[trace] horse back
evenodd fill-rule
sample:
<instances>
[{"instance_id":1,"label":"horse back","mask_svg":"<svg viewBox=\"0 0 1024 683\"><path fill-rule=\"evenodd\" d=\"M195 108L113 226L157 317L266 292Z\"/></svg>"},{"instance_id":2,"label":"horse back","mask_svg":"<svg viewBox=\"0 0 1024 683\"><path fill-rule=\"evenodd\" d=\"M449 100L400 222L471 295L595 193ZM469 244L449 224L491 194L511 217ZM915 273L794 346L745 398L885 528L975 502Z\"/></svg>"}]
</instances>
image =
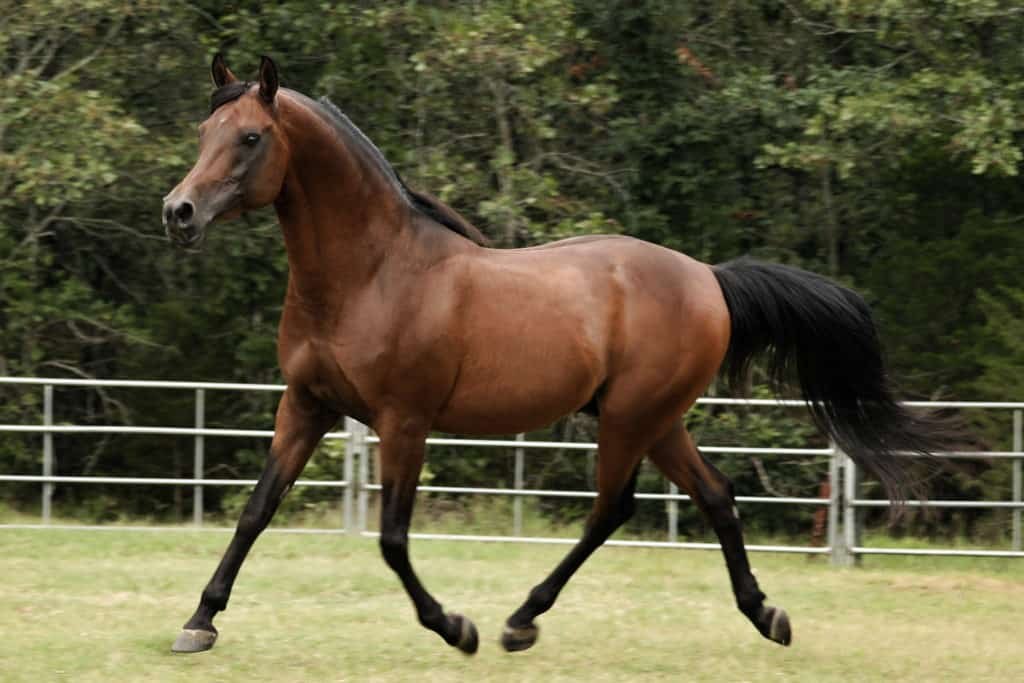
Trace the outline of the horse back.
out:
<instances>
[{"instance_id":1,"label":"horse back","mask_svg":"<svg viewBox=\"0 0 1024 683\"><path fill-rule=\"evenodd\" d=\"M631 238L594 236L567 240L536 248L517 250L479 250L463 255L450 274L460 301L450 324L461 355L457 381L440 416L445 429L499 421L498 431L512 431L543 426L563 415L597 402L601 393L628 375L640 390L678 390L678 384L710 380L724 355L729 333L728 311L710 267L679 253Z\"/></svg>"}]
</instances>

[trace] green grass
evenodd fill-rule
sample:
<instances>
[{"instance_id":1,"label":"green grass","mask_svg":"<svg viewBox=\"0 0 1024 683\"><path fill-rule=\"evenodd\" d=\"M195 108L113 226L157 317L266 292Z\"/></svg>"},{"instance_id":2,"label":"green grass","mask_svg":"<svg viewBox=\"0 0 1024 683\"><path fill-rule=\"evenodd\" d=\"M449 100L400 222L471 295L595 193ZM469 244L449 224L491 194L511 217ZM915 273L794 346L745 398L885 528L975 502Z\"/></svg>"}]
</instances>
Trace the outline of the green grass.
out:
<instances>
[{"instance_id":1,"label":"green grass","mask_svg":"<svg viewBox=\"0 0 1024 683\"><path fill-rule=\"evenodd\" d=\"M423 580L447 607L468 613L480 629L481 649L474 658L465 657L419 626L398 583L381 560L374 541L331 536L269 534L261 538L239 578L229 609L217 618L222 637L210 653L173 656L168 649L224 549L228 535L180 530L160 533L121 531L84 532L0 530L0 678L5 681L167 681L542 680L632 681L637 680L1015 680L1021 670L1019 615L1024 596L1024 563L1012 560L959 562L933 558L909 565L896 558L872 558L865 569L839 570L801 556L754 555L753 564L772 603L787 607L794 625L794 645L787 650L762 639L732 606L725 570L718 552L605 548L598 552L569 585L553 610L539 620L542 637L531 651L509 655L496 642L504 619L566 551L565 547L413 541L413 558Z\"/></svg>"}]
</instances>

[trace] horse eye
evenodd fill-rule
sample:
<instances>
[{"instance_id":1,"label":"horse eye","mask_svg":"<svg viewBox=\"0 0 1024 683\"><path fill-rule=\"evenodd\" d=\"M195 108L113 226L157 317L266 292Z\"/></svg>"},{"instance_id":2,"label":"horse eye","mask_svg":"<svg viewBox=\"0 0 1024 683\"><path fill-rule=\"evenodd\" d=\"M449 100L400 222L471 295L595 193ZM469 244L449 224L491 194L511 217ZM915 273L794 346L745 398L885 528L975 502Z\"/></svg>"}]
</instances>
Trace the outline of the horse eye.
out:
<instances>
[{"instance_id":1,"label":"horse eye","mask_svg":"<svg viewBox=\"0 0 1024 683\"><path fill-rule=\"evenodd\" d=\"M243 138L242 143L250 147L255 145L260 139L260 135L256 133L247 133Z\"/></svg>"}]
</instances>

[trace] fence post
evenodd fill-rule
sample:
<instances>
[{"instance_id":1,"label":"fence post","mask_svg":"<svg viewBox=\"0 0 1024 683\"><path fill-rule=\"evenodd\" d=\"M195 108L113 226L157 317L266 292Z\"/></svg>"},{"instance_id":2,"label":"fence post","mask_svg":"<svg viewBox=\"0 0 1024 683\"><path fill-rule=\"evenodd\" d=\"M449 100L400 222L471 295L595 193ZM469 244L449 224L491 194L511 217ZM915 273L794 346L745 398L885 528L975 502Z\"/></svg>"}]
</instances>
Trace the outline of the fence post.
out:
<instances>
[{"instance_id":1,"label":"fence post","mask_svg":"<svg viewBox=\"0 0 1024 683\"><path fill-rule=\"evenodd\" d=\"M369 490L366 488L369 482L369 450L366 443L368 431L366 426L355 420L349 421L350 441L353 456L358 458L359 473L358 478L358 518L353 533L361 533L367 530L367 515Z\"/></svg>"},{"instance_id":2,"label":"fence post","mask_svg":"<svg viewBox=\"0 0 1024 683\"><path fill-rule=\"evenodd\" d=\"M516 447L514 454L514 488L518 490L524 488L525 453L523 447ZM515 537L522 536L523 496L516 494L513 498L513 529ZM525 441L525 435L523 432L516 435L516 441Z\"/></svg>"},{"instance_id":3,"label":"fence post","mask_svg":"<svg viewBox=\"0 0 1024 683\"><path fill-rule=\"evenodd\" d=\"M830 561L833 566L847 566L850 560L840 528L841 508L841 480L842 460L845 456L834 443L831 443L832 453L829 457L829 503L827 523L827 540L830 550Z\"/></svg>"},{"instance_id":4,"label":"fence post","mask_svg":"<svg viewBox=\"0 0 1024 683\"><path fill-rule=\"evenodd\" d=\"M194 438L194 449L193 478L199 480L204 479L204 449L205 443L203 435L197 434ZM202 526L204 510L204 489L202 484L195 484L193 491L193 524L197 527ZM197 429L203 429L205 425L205 389L195 389L195 425Z\"/></svg>"},{"instance_id":5,"label":"fence post","mask_svg":"<svg viewBox=\"0 0 1024 683\"><path fill-rule=\"evenodd\" d=\"M844 550L847 554L846 565L857 565L861 564L861 557L852 549L860 544L860 530L858 526L858 511L854 504L859 490L859 477L856 465L852 459L844 453L843 457L843 485L844 489L843 504L843 524Z\"/></svg>"},{"instance_id":6,"label":"fence post","mask_svg":"<svg viewBox=\"0 0 1024 683\"><path fill-rule=\"evenodd\" d=\"M669 500L668 511L668 542L673 543L677 542L678 538L678 516L679 508L677 499L673 497ZM669 491L670 495L675 496L679 494L679 489L674 483L669 482Z\"/></svg>"},{"instance_id":7,"label":"fence post","mask_svg":"<svg viewBox=\"0 0 1024 683\"><path fill-rule=\"evenodd\" d=\"M356 532L353 515L354 499L353 492L355 483L354 478L354 470L355 456L354 447L355 421L347 416L344 421L344 430L349 434L345 442L344 468L343 477L346 483L343 495L343 526L346 534L353 536Z\"/></svg>"},{"instance_id":8,"label":"fence post","mask_svg":"<svg viewBox=\"0 0 1024 683\"><path fill-rule=\"evenodd\" d=\"M1013 450L1018 453L1024 450L1024 411L1017 409L1013 413ZM1015 503L1022 502L1022 459L1018 457L1013 460L1012 467L1012 496ZM1022 532L1021 528L1022 518L1022 511L1019 507L1012 511L1012 549L1019 552L1022 547Z\"/></svg>"},{"instance_id":9,"label":"fence post","mask_svg":"<svg viewBox=\"0 0 1024 683\"><path fill-rule=\"evenodd\" d=\"M43 436L43 452L42 473L45 478L53 476L54 457L52 432L46 431ZM52 482L43 482L41 509L42 520L44 524L49 524L51 520L51 505L54 488ZM53 425L53 385L46 384L44 390L43 424L48 427Z\"/></svg>"}]
</instances>

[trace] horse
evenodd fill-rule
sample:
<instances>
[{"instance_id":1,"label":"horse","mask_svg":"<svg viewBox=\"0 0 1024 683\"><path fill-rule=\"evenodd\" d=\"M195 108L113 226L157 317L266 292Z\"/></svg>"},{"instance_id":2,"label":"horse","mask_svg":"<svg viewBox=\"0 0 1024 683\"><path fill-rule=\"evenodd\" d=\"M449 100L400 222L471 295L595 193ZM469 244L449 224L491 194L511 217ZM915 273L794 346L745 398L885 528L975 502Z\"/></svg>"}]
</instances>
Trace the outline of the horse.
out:
<instances>
[{"instance_id":1,"label":"horse","mask_svg":"<svg viewBox=\"0 0 1024 683\"><path fill-rule=\"evenodd\" d=\"M669 249L626 236L584 236L522 249L491 249L479 229L438 199L410 188L370 140L335 105L280 86L277 65L261 57L257 81L240 81L218 54L210 66L214 85L209 116L199 126L199 158L183 180L164 198L162 217L168 239L180 247L196 248L211 223L273 204L282 230L290 269L278 337L278 361L287 385L276 411L275 432L263 471L246 505L228 547L171 650L192 653L212 648L218 634L212 618L225 608L241 564L323 436L343 416L355 417L378 433L381 492L379 550L406 590L421 624L464 653L475 654L480 640L475 626L464 614L445 610L418 579L408 556L408 533L427 436L433 430L471 435L504 434L535 430L580 410L598 420L597 496L580 540L507 619L499 641L507 651L526 650L538 640L537 618L550 609L574 572L633 514L637 470L645 456L698 505L720 542L737 607L762 636L785 647L793 634L786 610L768 604L748 564L732 483L697 449L681 418L720 372L741 385L754 359L765 357L768 374L778 392L792 375L816 423L855 462L878 477L893 500L901 500L912 482L895 451L931 452L937 448L933 424L896 403L870 309L860 295L828 279L796 268L744 259L711 266Z\"/></svg>"}]
</instances>

